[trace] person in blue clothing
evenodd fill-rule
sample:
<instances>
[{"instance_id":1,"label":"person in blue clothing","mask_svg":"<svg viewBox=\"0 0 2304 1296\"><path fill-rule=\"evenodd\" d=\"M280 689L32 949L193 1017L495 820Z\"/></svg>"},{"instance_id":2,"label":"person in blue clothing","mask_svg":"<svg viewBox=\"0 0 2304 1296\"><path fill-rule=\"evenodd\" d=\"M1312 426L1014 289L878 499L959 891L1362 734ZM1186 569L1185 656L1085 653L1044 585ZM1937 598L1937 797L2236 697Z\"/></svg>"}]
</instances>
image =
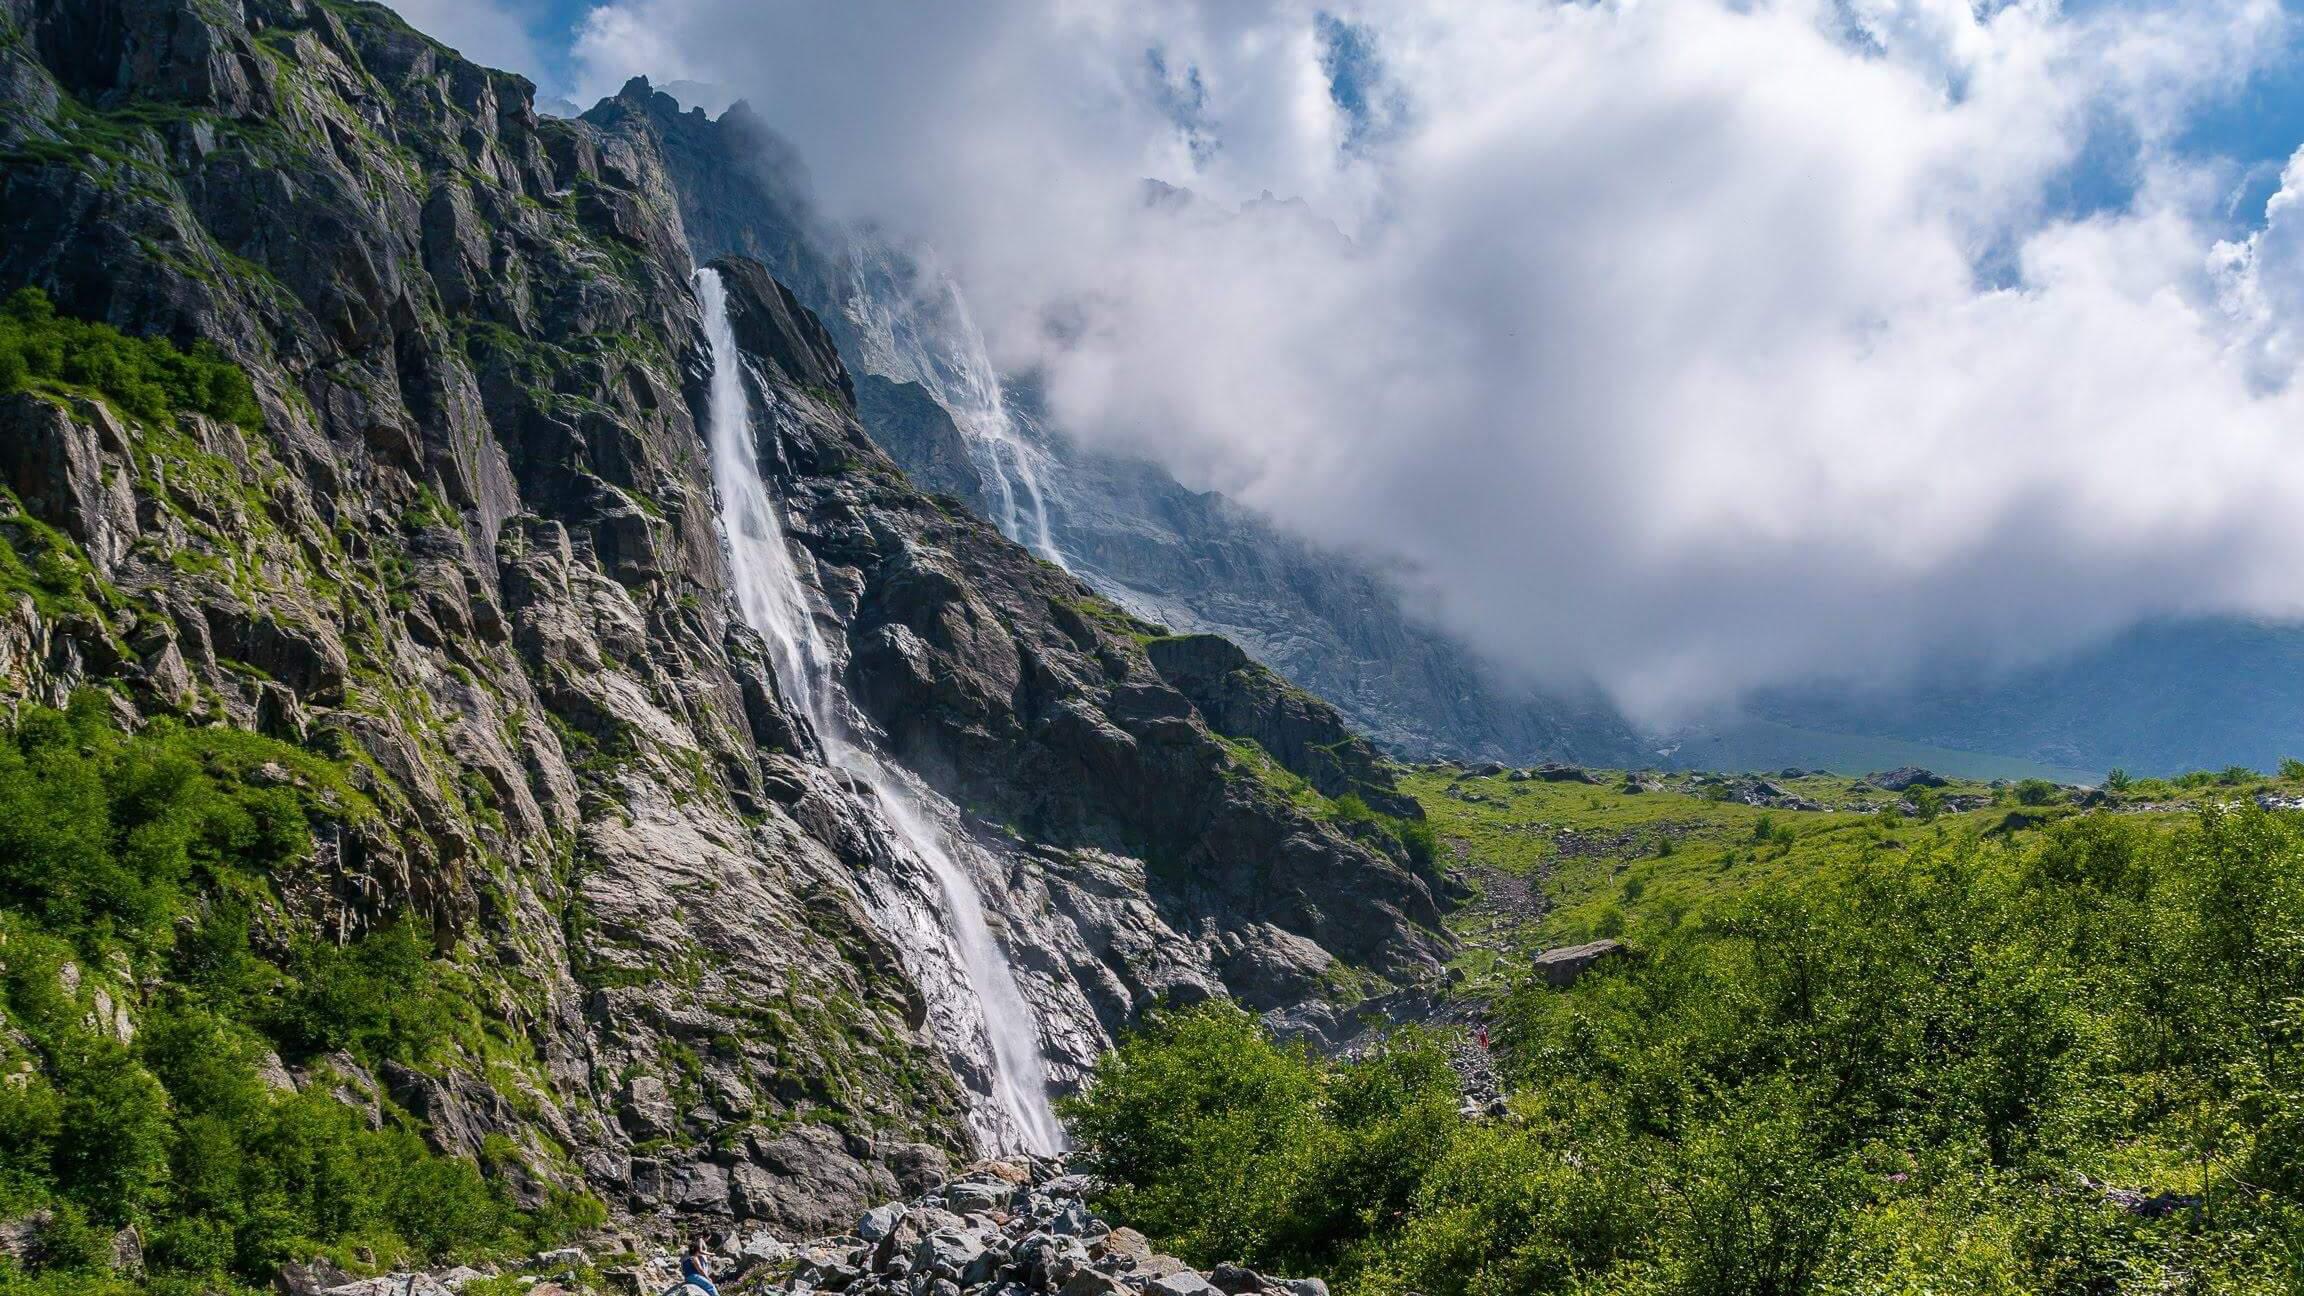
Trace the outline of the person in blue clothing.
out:
<instances>
[{"instance_id":1,"label":"person in blue clothing","mask_svg":"<svg viewBox=\"0 0 2304 1296\"><path fill-rule=\"evenodd\" d=\"M711 1278L705 1239L697 1236L691 1243L681 1260L681 1273L686 1284L700 1290L708 1296L721 1296Z\"/></svg>"}]
</instances>

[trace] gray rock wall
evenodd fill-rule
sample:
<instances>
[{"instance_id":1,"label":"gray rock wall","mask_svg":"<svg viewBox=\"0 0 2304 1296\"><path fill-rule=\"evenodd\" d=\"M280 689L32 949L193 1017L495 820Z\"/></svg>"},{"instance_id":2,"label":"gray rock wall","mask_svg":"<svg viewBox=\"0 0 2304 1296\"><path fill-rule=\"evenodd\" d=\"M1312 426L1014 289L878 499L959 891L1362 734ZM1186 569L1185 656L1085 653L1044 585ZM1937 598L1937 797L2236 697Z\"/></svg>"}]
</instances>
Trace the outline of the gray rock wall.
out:
<instances>
[{"instance_id":1,"label":"gray rock wall","mask_svg":"<svg viewBox=\"0 0 2304 1296\"><path fill-rule=\"evenodd\" d=\"M891 842L869 793L819 765L755 638L732 613L700 418L707 371L681 211L654 138L536 115L527 82L465 63L379 7L295 0L0 0L0 292L37 284L67 313L226 351L252 374L265 416L260 432L189 417L163 427L129 424L99 403L26 395L0 402L0 478L27 512L67 534L108 595L72 606L0 591L0 702L60 701L79 686L116 683L121 713L255 728L339 759L385 814L332 837L274 892L266 918L342 939L408 909L426 917L497 1043L442 1069L401 1068L345 1092L412 1112L451 1151L509 1139L516 1192L582 1183L625 1212L736 1216L804 1232L906 1188L970 1146L966 1116L984 1079L945 1015L958 975L933 939L933 891ZM1445 947L1427 882L1240 774L1195 707L1149 664L1138 627L974 518L923 497L862 432L830 333L758 265L727 264L741 337L758 371L757 433L867 718L930 786L1039 1009L1059 1082L1075 1077L1118 1024L1154 998L1242 992L1265 1005L1315 992L1336 957L1404 982L1430 974Z\"/></svg>"}]
</instances>

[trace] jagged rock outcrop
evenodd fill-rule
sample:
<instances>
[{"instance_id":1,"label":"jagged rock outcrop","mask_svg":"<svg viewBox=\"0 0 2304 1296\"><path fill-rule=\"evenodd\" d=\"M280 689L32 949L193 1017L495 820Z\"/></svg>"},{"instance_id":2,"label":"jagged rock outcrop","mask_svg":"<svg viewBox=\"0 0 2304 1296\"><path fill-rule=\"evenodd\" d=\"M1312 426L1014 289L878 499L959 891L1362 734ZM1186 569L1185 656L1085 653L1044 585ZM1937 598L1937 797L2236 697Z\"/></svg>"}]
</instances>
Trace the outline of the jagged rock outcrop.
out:
<instances>
[{"instance_id":1,"label":"jagged rock outcrop","mask_svg":"<svg viewBox=\"0 0 2304 1296\"><path fill-rule=\"evenodd\" d=\"M1117 1023L1153 996L1186 988L1111 976L1107 961L1115 923L1069 875L1084 863L1090 879L1110 860L1142 860L1145 892L1176 932L1210 933L1246 923L1263 953L1282 941L1264 928L1310 943L1317 963L1333 956L1410 980L1434 969L1436 910L1427 884L1407 866L1288 806L1215 736L1222 730L1154 667L1149 630L1100 602L1075 579L1030 555L973 514L951 512L918 493L839 404L767 386L759 392L773 436L786 524L814 560L814 580L845 632L850 689L900 760L953 800L1033 844L1038 885L1086 931L1037 934L1027 962L1061 952L1076 960L1064 977L1087 992L1099 1020ZM763 296L774 285L748 261L720 261L739 335L790 327L797 337L759 340L758 354L810 351L828 336L809 318L781 312ZM1297 723L1333 737L1339 765L1374 771L1375 754L1323 705L1258 673L1271 687L1268 704L1293 703ZM1290 722L1258 719L1244 699L1229 718L1278 733Z\"/></svg>"},{"instance_id":2,"label":"jagged rock outcrop","mask_svg":"<svg viewBox=\"0 0 2304 1296\"><path fill-rule=\"evenodd\" d=\"M1332 708L1280 679L1231 641L1211 634L1161 637L1146 645L1153 665L1169 683L1190 698L1217 732L1255 741L1283 765L1329 797L1356 795L1377 812L1403 817L1422 818L1420 805L1399 791L1390 772Z\"/></svg>"},{"instance_id":3,"label":"jagged rock outcrop","mask_svg":"<svg viewBox=\"0 0 2304 1296\"><path fill-rule=\"evenodd\" d=\"M858 416L874 439L926 492L950 496L981 516L992 517L992 506L965 437L950 414L918 383L895 381L870 372L856 376Z\"/></svg>"},{"instance_id":4,"label":"jagged rock outcrop","mask_svg":"<svg viewBox=\"0 0 2304 1296\"><path fill-rule=\"evenodd\" d=\"M66 313L225 352L255 383L261 427L197 417L138 423L82 396L28 393L0 402L1 538L87 596L0 587L0 704L111 684L122 716L257 728L332 759L377 815L315 826L321 846L265 896L265 923L343 940L404 911L419 914L488 1025L489 1053L353 1076L351 1060L289 1059L355 1104L410 1113L446 1151L479 1151L521 1200L582 1186L625 1212L739 1217L803 1232L907 1189L974 1147L986 1084L931 882L893 841L873 792L822 764L760 641L734 612L701 419L709 368L675 188L654 137L538 116L526 81L465 63L379 7L340 0L0 0L0 293L36 284ZM735 326L752 364L758 439L852 690L891 750L948 799L931 807L967 853L1000 937L1035 1003L1058 1082L1077 1076L1116 1026L1155 998L1234 993L1267 1008L1322 991L1338 958L1402 982L1432 973L1444 948L1428 879L1255 779L1146 656L1146 631L975 519L923 496L862 432L831 333L758 264L723 262Z\"/></svg>"}]
</instances>

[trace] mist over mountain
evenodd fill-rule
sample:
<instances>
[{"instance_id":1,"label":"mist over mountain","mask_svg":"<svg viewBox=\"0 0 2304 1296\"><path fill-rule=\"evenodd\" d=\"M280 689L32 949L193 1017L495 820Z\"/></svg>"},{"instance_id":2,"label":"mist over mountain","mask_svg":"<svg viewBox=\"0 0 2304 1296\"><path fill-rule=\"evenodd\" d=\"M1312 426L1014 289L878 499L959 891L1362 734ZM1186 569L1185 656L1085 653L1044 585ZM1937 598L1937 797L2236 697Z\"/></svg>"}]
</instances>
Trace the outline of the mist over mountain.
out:
<instances>
[{"instance_id":1,"label":"mist over mountain","mask_svg":"<svg viewBox=\"0 0 2304 1296\"><path fill-rule=\"evenodd\" d=\"M1769 4L1354 6L1329 25L1297 6L1147 5L1120 17L1025 5L922 21L870 4L838 17L701 0L633 0L599 9L576 45L583 76L666 69L735 86L808 160L827 213L927 241L963 289L997 368L1037 374L1050 423L1081 442L1146 458L1324 548L1374 557L1421 611L1477 653L1570 693L1589 681L1642 726L1672 727L1764 689L1891 685L1947 669L1984 675L2043 666L2148 620L2223 615L2279 620L2297 615L2289 358L2287 141L2267 158L2199 150L2187 132L2281 58L2289 20L2270 4L1831 8ZM1266 192L1307 201L1345 240L1287 221L1217 218ZM1199 205L1145 205L1147 176L1201 195Z\"/></svg>"},{"instance_id":2,"label":"mist over mountain","mask_svg":"<svg viewBox=\"0 0 2304 1296\"><path fill-rule=\"evenodd\" d=\"M902 380L866 404L877 434L917 476L959 496L1024 540L1044 526L1058 558L1151 621L1229 634L1277 670L1334 702L1365 731L1399 754L1700 767L1809 765L1855 771L1917 761L1977 774L2045 773L2086 780L2115 767L2153 774L2242 762L2266 768L2304 745L2304 713L2282 702L2290 630L2268 622L2237 638L2228 622L2173 623L2021 668L1972 650L1911 677L1891 664L1842 663L1838 681L1783 684L1663 726L1628 719L1590 686L1550 684L1468 649L1423 596L1428 588L1374 554L1330 549L1280 530L1267 516L1216 493L1190 491L1150 458L1098 449L1061 430L1036 380L996 374L957 282L822 214L799 150L747 104L715 121L666 93L632 87L597 113L647 117L692 196L687 225L701 255L740 248L769 258L825 314L856 364ZM1142 200L1202 223L1267 220L1342 245L1343 235L1304 204L1261 198L1232 214L1185 190L1155 185ZM922 410L996 402L1009 439L999 450L945 417L923 433ZM1030 492L1038 522L1018 525L1016 481L1003 505L1001 456L1021 453L1041 465ZM861 239L878 271L876 284L850 261Z\"/></svg>"}]
</instances>

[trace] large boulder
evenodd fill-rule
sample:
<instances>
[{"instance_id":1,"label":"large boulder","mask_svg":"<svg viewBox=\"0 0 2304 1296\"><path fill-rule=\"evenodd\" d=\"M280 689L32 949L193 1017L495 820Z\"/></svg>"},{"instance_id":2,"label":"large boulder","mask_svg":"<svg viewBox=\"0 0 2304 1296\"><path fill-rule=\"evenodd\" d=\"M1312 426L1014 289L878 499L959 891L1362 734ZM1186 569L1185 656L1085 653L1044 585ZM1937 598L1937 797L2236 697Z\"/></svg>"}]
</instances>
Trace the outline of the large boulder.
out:
<instances>
[{"instance_id":1,"label":"large boulder","mask_svg":"<svg viewBox=\"0 0 2304 1296\"><path fill-rule=\"evenodd\" d=\"M1565 987L1573 984L1590 968L1604 960L1621 957L1628 953L1628 947L1618 939L1603 939L1587 943L1547 950L1535 955L1532 961L1532 969L1541 980L1554 987Z\"/></svg>"},{"instance_id":2,"label":"large boulder","mask_svg":"<svg viewBox=\"0 0 2304 1296\"><path fill-rule=\"evenodd\" d=\"M1886 791L1901 792L1917 787L1941 787L1946 785L1946 779L1924 768L1913 766L1904 766L1889 771L1872 773L1865 777L1864 782Z\"/></svg>"}]
</instances>

